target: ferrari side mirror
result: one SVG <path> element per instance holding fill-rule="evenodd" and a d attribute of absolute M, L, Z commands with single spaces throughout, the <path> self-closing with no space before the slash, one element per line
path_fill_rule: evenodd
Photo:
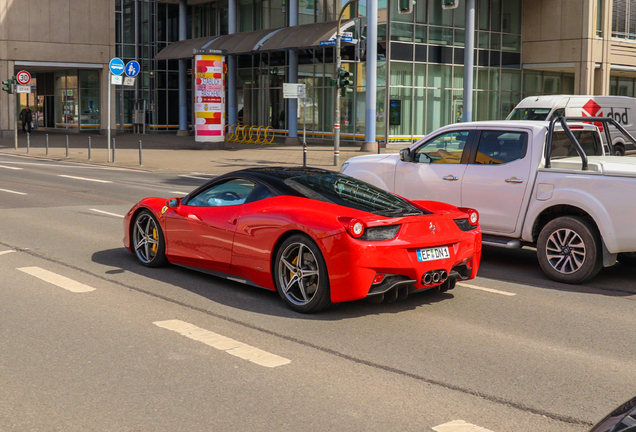
<path fill-rule="evenodd" d="M 180 204 L 180 198 L 173 198 L 168 203 L 168 205 L 170 208 L 174 208 L 179 206 Z"/>
<path fill-rule="evenodd" d="M 400 160 L 404 162 L 412 162 L 412 160 L 410 148 L 404 148 L 406 149 L 402 149 L 399 154 L 400 156 Z"/>

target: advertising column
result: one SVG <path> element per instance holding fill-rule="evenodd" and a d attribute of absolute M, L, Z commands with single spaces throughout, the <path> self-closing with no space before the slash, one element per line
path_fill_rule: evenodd
<path fill-rule="evenodd" d="M 195 142 L 223 142 L 225 138 L 225 73 L 226 69 L 225 58 L 226 51 L 208 49 L 194 50 L 195 58 L 194 66 L 195 72 L 194 89 Z"/>

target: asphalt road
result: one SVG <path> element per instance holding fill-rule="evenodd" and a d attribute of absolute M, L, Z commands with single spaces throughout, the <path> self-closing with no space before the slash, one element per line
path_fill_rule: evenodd
<path fill-rule="evenodd" d="M 340 430 L 460 431 L 447 423 L 460 420 L 494 431 L 585 431 L 617 405 L 634 396 L 636 385 L 636 322 L 634 318 L 636 269 L 619 265 L 604 270 L 586 285 L 570 286 L 546 280 L 532 250 L 509 251 L 485 248 L 479 277 L 445 294 L 419 294 L 391 304 L 345 303 L 318 315 L 303 316 L 287 309 L 277 294 L 176 267 L 146 269 L 122 245 L 122 217 L 135 202 L 146 196 L 170 197 L 185 194 L 212 176 L 197 174 L 160 174 L 0 155 L 0 431 L 93 431 Z"/>

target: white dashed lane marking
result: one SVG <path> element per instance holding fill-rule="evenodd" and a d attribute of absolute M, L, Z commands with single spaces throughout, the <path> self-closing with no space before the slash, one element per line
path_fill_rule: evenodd
<path fill-rule="evenodd" d="M 23 168 L 16 167 L 12 167 L 8 166 L 0 165 L 0 168 L 8 169 L 13 170 L 22 170 Z"/>
<path fill-rule="evenodd" d="M 117 214 L 104 211 L 96 209 L 90 209 L 88 210 L 103 214 L 120 218 L 124 218 L 124 216 L 122 215 Z"/>
<path fill-rule="evenodd" d="M 188 194 L 188 192 L 174 191 L 169 192 L 172 194 L 175 194 L 184 196 Z"/>
<path fill-rule="evenodd" d="M 194 179 L 207 180 L 211 180 L 211 177 L 204 177 L 189 175 L 179 175 L 179 177 L 190 178 Z"/>
<path fill-rule="evenodd" d="M 450 422 L 440 425 L 433 427 L 432 429 L 437 432 L 493 432 L 482 427 L 468 423 L 462 420 L 455 420 Z"/>
<path fill-rule="evenodd" d="M 8 254 L 10 253 L 17 252 L 14 250 L 6 250 L 4 251 L 0 251 L 0 255 Z"/>
<path fill-rule="evenodd" d="M 84 293 L 93 291 L 96 289 L 91 287 L 52 272 L 38 267 L 24 267 L 16 269 L 54 285 L 75 293 Z"/>
<path fill-rule="evenodd" d="M 476 290 L 480 290 L 483 291 L 502 295 L 507 296 L 516 296 L 516 293 L 514 293 L 487 288 L 468 284 L 462 282 L 458 282 L 457 285 L 460 286 Z"/>
<path fill-rule="evenodd" d="M 27 193 L 20 192 L 9 190 L 4 189 L 0 189 L 0 191 L 8 193 L 16 194 L 21 195 L 27 195 Z"/>
<path fill-rule="evenodd" d="M 192 324 L 179 320 L 155 321 L 155 325 L 178 333 L 189 338 L 206 344 L 210 346 L 262 366 L 271 368 L 284 365 L 291 363 L 291 360 L 278 356 L 229 338 L 198 327 Z"/>
<path fill-rule="evenodd" d="M 65 175 L 59 175 L 57 176 L 62 177 L 72 179 L 88 181 L 94 182 L 105 183 L 113 183 L 110 181 L 102 180 L 98 179 L 94 179 L 81 177 Z"/>

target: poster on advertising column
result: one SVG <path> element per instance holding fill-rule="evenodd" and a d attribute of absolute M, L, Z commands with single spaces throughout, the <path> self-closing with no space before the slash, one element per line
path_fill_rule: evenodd
<path fill-rule="evenodd" d="M 195 55 L 194 70 L 195 74 L 194 81 L 194 106 L 195 128 L 195 142 L 222 142 L 225 138 L 225 73 L 226 69 L 225 60 L 226 51 L 206 49 L 193 51 Z"/>

